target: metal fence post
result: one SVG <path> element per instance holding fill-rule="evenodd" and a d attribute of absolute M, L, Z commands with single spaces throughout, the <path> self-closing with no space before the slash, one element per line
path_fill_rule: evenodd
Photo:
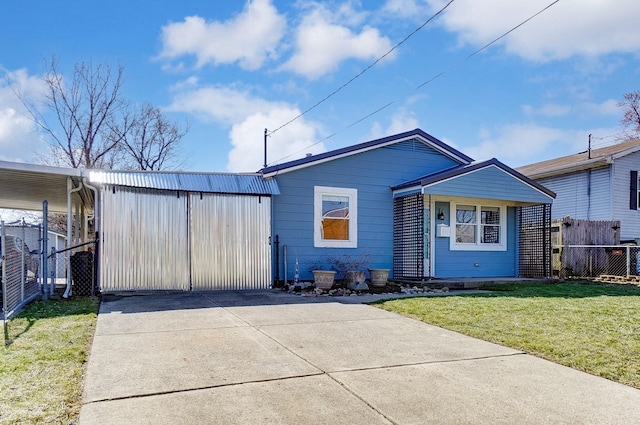
<path fill-rule="evenodd" d="M 49 257 L 50 259 L 50 267 L 51 273 L 50 271 L 51 280 L 50 284 L 52 287 L 51 293 L 54 294 L 55 292 L 55 286 L 57 275 L 57 262 L 56 247 L 54 246 L 55 247 L 51 247 L 51 253 Z"/>
<path fill-rule="evenodd" d="M 20 302 L 23 302 L 25 298 L 25 287 L 27 278 L 26 267 L 26 255 L 30 255 L 30 253 L 25 252 L 25 247 L 24 243 L 25 239 L 25 233 L 26 223 L 23 218 L 21 226 L 21 238 L 23 246 L 20 247 L 21 253 L 22 253 L 21 257 L 20 272 L 20 284 L 21 282 L 20 291 Z"/>
<path fill-rule="evenodd" d="M 7 280 L 6 253 L 6 241 L 5 226 L 4 221 L 0 221 L 0 250 L 2 254 L 2 271 L 1 275 L 2 280 L 3 306 L 3 321 L 6 326 L 7 318 L 8 305 L 7 302 Z"/>
<path fill-rule="evenodd" d="M 47 253 L 48 251 L 48 201 L 44 199 L 43 204 L 43 236 L 42 259 L 42 275 L 45 282 L 47 281 L 48 271 Z M 53 287 L 45 286 L 45 300 L 54 293 Z"/>

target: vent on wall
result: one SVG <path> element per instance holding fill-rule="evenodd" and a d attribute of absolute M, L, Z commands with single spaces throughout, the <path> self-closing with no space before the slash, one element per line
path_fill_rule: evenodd
<path fill-rule="evenodd" d="M 403 142 L 394 144 L 386 147 L 388 149 L 404 151 L 415 152 L 434 152 L 434 149 L 417 139 L 411 139 Z"/>

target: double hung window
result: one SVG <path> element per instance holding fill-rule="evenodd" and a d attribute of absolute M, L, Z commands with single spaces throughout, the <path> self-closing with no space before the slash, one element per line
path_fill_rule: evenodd
<path fill-rule="evenodd" d="M 357 248 L 357 189 L 341 188 L 317 186 L 314 189 L 314 247 Z"/>
<path fill-rule="evenodd" d="M 462 204 L 451 204 L 455 212 L 454 223 L 455 228 L 453 237 L 451 239 L 451 249 L 458 250 L 502 250 L 506 249 L 506 218 L 504 206 L 496 206 L 477 204 Z"/>

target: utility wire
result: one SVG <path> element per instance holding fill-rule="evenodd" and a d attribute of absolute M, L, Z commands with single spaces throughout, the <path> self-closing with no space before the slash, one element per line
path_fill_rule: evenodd
<path fill-rule="evenodd" d="M 461 60 L 435 75 L 430 79 L 418 85 L 414 90 L 417 90 L 428 84 L 470 59 L 474 56 L 497 42 L 516 30 L 550 8 L 561 0 L 556 0 L 551 3 L 490 42 L 484 45 Z M 391 101 L 384 106 L 379 108 L 374 111 L 343 128 L 322 139 L 317 141 L 303 149 L 281 158 L 271 163 L 277 163 L 292 156 L 299 154 L 305 150 L 322 142 L 378 113 L 389 106 L 395 103 L 395 101 Z M 308 112 L 332 96 L 356 78 L 363 74 L 366 70 L 370 68 L 382 58 L 379 59 L 355 77 L 328 96 L 296 117 L 270 133 L 271 134 L 289 124 Z M 395 46 L 392 50 L 404 42 L 450 5 L 455 0 L 451 0 L 445 7 L 438 12 L 403 40 Z"/>
<path fill-rule="evenodd" d="M 283 160 L 299 154 L 318 144 L 323 142 L 342 132 L 343 131 L 352 127 L 383 110 L 395 103 L 396 102 L 392 101 L 356 121 L 341 129 L 309 145 L 303 149 L 299 150 L 281 158 L 275 161 L 270 164 L 278 163 Z"/>
<path fill-rule="evenodd" d="M 390 54 L 439 15 L 455 0 L 450 0 L 447 4 L 408 35 L 389 50 L 357 74 L 328 95 L 295 117 L 269 133 L 269 135 L 273 134 L 283 128 L 287 126 L 303 116 L 323 103 L 343 89 L 354 81 Z"/>
<path fill-rule="evenodd" d="M 489 47 L 527 23 L 560 1 L 561 0 L 555 0 L 544 8 L 501 35 L 472 53 L 458 62 L 449 67 L 423 83 L 417 86 L 416 89 L 418 89 L 433 81 L 438 78 L 444 74 L 457 67 L 477 54 Z"/>

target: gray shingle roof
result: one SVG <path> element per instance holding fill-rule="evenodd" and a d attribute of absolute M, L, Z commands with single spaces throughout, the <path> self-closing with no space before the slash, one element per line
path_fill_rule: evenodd
<path fill-rule="evenodd" d="M 615 144 L 601 148 L 591 150 L 591 153 L 585 151 L 570 155 L 556 158 L 523 166 L 516 168 L 517 171 L 531 178 L 539 178 L 570 173 L 570 172 L 593 168 L 598 168 L 606 165 L 617 158 L 625 156 L 629 154 L 640 150 L 640 139 Z"/>

